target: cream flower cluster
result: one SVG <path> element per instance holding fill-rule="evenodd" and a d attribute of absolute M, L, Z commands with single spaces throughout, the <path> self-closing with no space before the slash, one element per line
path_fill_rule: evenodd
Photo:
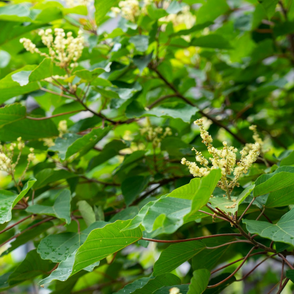
<path fill-rule="evenodd" d="M 116 16 L 117 15 L 121 14 L 122 16 L 123 17 L 133 22 L 135 21 L 136 17 L 140 15 L 140 8 L 138 0 L 126 0 L 124 1 L 120 1 L 119 6 L 121 8 L 115 7 L 111 8 L 112 12 L 114 12 Z"/>
<path fill-rule="evenodd" d="M 61 120 L 58 125 L 59 137 L 61 137 L 68 132 L 67 125 L 67 121 L 65 120 Z"/>
<path fill-rule="evenodd" d="M 141 129 L 141 133 L 142 135 L 146 135 L 148 141 L 151 141 L 154 148 L 159 147 L 163 138 L 164 138 L 167 136 L 172 135 L 172 132 L 170 128 L 168 127 L 165 128 L 165 130 L 161 127 L 151 128 L 153 127 L 146 127 Z"/>
<path fill-rule="evenodd" d="M 203 119 L 200 119 L 194 122 L 200 127 L 200 135 L 204 144 L 206 145 L 207 149 L 211 156 L 208 161 L 202 154 L 194 148 L 193 149 L 196 153 L 196 162 L 187 161 L 186 158 L 182 158 L 181 164 L 188 166 L 190 173 L 195 177 L 201 177 L 205 176 L 213 169 L 219 168 L 221 171 L 221 178 L 217 186 L 225 191 L 230 200 L 230 195 L 235 186 L 238 186 L 238 180 L 242 175 L 247 173 L 252 164 L 256 161 L 261 152 L 263 142 L 256 131 L 256 126 L 251 126 L 250 128 L 253 132 L 253 138 L 255 143 L 246 144 L 244 148 L 240 151 L 241 157 L 240 161 L 237 164 L 237 158 L 236 154 L 238 150 L 232 146 L 228 146 L 226 141 L 223 142 L 223 148 L 219 150 L 212 146 L 213 139 L 204 128 L 203 123 Z M 233 175 L 235 177 L 231 180 L 227 177 Z M 209 165 L 209 161 L 211 162 L 211 168 Z"/>
<path fill-rule="evenodd" d="M 72 32 L 65 33 L 63 29 L 59 28 L 54 28 L 54 37 L 52 29 L 40 30 L 39 34 L 41 37 L 43 44 L 46 45 L 49 50 L 49 54 L 41 52 L 31 40 L 24 38 L 20 39 L 20 41 L 23 45 L 26 50 L 32 53 L 37 53 L 44 57 L 51 58 L 53 62 L 62 68 L 66 68 L 70 67 L 73 68 L 77 66 L 77 61 L 80 57 L 82 53 L 84 46 L 84 40 L 81 29 L 79 30 L 78 35 L 75 39 L 72 35 Z"/>
<path fill-rule="evenodd" d="M 22 151 L 25 146 L 24 142 L 23 142 L 21 137 L 17 138 L 17 143 L 13 143 L 4 145 L 0 145 L 0 171 L 3 171 L 13 176 L 14 174 L 15 168 L 19 162 L 22 152 Z M 34 148 L 30 148 L 30 153 L 29 153 L 27 158 L 28 164 L 23 174 L 25 173 L 27 169 L 30 162 L 34 160 L 35 157 L 34 152 Z M 13 161 L 13 158 L 15 149 L 19 149 L 19 153 L 15 161 Z"/>
<path fill-rule="evenodd" d="M 72 7 L 74 7 L 80 5 L 86 5 L 86 6 L 92 3 L 92 1 L 90 0 L 65 0 L 65 1 L 67 5 L 67 6 Z"/>
<path fill-rule="evenodd" d="M 180 291 L 180 289 L 176 287 L 174 287 L 170 289 L 169 292 L 171 294 L 181 294 Z"/>

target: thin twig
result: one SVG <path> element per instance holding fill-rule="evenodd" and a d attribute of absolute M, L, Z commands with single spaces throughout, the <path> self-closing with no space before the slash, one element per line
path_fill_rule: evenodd
<path fill-rule="evenodd" d="M 233 241 L 226 243 L 216 246 L 212 247 L 206 247 L 206 249 L 210 249 L 211 250 L 220 248 L 226 246 L 233 244 L 240 243 L 247 243 L 251 244 L 253 243 L 248 240 L 236 240 L 238 241 Z"/>
<path fill-rule="evenodd" d="M 237 233 L 225 233 L 221 234 L 218 234 L 214 235 L 204 236 L 192 238 L 180 240 L 161 240 L 146 238 L 142 237 L 142 240 L 159 243 L 179 243 L 193 241 L 201 240 L 206 239 L 218 237 L 231 236 L 241 236 L 241 234 Z M 208 248 L 206 249 L 211 249 L 209 248 Z M 244 241 L 246 241 L 245 239 Z"/>
<path fill-rule="evenodd" d="M 252 199 L 252 200 L 241 215 L 239 219 L 238 218 L 238 223 L 239 223 L 248 210 L 255 200 L 255 198 Z"/>
<path fill-rule="evenodd" d="M 29 218 L 30 218 L 35 215 L 30 215 L 26 217 L 11 225 L 7 227 L 1 231 L 0 232 L 1 235 L 3 233 L 14 227 L 23 222 Z"/>
<path fill-rule="evenodd" d="M 26 116 L 27 119 L 40 121 L 41 120 L 45 120 L 50 119 L 52 118 L 61 116 L 75 113 L 82 111 L 87 111 L 85 110 L 75 110 L 73 111 L 67 112 L 53 115 L 48 117 L 32 117 Z"/>
<path fill-rule="evenodd" d="M 236 270 L 232 271 L 234 272 L 228 276 L 228 277 L 216 284 L 207 286 L 207 288 L 214 288 L 220 285 L 228 280 L 237 273 L 242 266 L 243 266 L 246 261 L 250 256 L 251 252 L 257 247 L 253 246 L 255 247 L 252 247 L 245 257 L 243 261 L 236 269 Z"/>

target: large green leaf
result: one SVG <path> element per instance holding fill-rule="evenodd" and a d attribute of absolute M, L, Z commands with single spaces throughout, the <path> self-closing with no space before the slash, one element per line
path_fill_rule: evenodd
<path fill-rule="evenodd" d="M 34 184 L 37 181 L 34 179 L 28 181 L 23 188 L 23 189 L 18 195 L 6 190 L 0 190 L 0 203 L 1 209 L 0 220 L 0 224 L 10 221 L 12 217 L 12 215 L 11 211 L 16 204 L 24 197 Z"/>
<path fill-rule="evenodd" d="M 292 185 L 270 193 L 268 197 L 265 205 L 269 208 L 279 207 L 283 206 L 292 205 L 294 204 L 294 185 Z"/>
<path fill-rule="evenodd" d="M 57 217 L 58 218 L 65 221 L 68 225 L 71 221 L 71 208 L 70 210 L 71 195 L 69 190 L 61 190 L 58 194 L 58 196 L 55 201 L 53 206 L 48 206 L 40 205 L 36 204 L 28 207 L 25 211 L 35 214 L 43 214 Z"/>
<path fill-rule="evenodd" d="M 164 196 L 161 197 L 161 198 L 155 201 L 151 201 L 144 206 L 143 207 L 138 214 L 130 223 L 125 229 L 125 230 L 137 227 L 141 225 L 145 228 L 146 231 L 150 233 L 152 232 L 152 236 L 164 233 L 170 234 L 176 231 L 184 222 L 184 217 L 190 210 L 191 205 L 191 201 L 187 199 L 180 199 Z"/>
<path fill-rule="evenodd" d="M 84 243 L 89 234 L 93 229 L 105 227 L 104 226 L 108 223 L 104 222 L 95 222 L 85 230 L 79 233 L 68 232 L 54 235 L 49 235 L 42 239 L 37 249 L 38 253 L 40 254 L 41 258 L 46 260 L 48 259 L 52 261 L 58 263 L 65 260 Z"/>
<path fill-rule="evenodd" d="M 189 241 L 191 242 L 186 242 L 173 244 L 166 248 L 161 254 L 159 258 L 154 265 L 153 274 L 156 276 L 165 273 L 170 272 L 175 269 L 179 266 L 186 261 L 190 259 L 195 255 L 203 251 L 207 247 L 204 243 L 200 241 Z"/>
<path fill-rule="evenodd" d="M 229 41 L 220 35 L 216 34 L 209 34 L 211 35 L 202 36 L 197 38 L 193 38 L 191 41 L 190 45 L 193 46 L 201 47 L 205 48 L 222 49 L 232 49 L 232 47 L 229 42 Z"/>
<path fill-rule="evenodd" d="M 233 214 L 237 211 L 238 211 L 239 206 L 250 194 L 254 188 L 254 184 L 250 184 L 239 196 L 235 197 L 231 196 L 231 200 L 228 200 L 228 198 L 221 195 L 216 196 L 212 197 L 209 201 L 213 206 L 218 208 L 225 212 Z"/>
<path fill-rule="evenodd" d="M 282 166 L 277 169 L 274 173 L 262 175 L 256 180 L 254 192 L 254 197 L 256 197 L 262 195 L 279 190 L 292 185 L 294 184 L 294 167 L 288 166 Z"/>
<path fill-rule="evenodd" d="M 94 263 L 99 261 L 107 256 L 116 252 L 141 239 L 142 235 L 141 229 L 139 228 L 132 229 L 122 232 L 121 231 L 130 221 L 116 221 L 115 223 L 111 223 L 100 229 L 95 229 L 91 232 L 83 245 L 79 248 L 77 252 L 73 269 L 73 274 L 88 266 Z"/>
<path fill-rule="evenodd" d="M 50 151 L 58 151 L 61 159 L 63 160 L 79 152 L 79 155 L 84 155 L 95 146 L 97 142 L 101 140 L 108 132 L 111 129 L 106 128 L 104 129 L 94 129 L 86 135 L 82 136 L 75 134 L 70 133 L 66 134 L 61 138 L 57 138 L 54 146 L 50 147 Z"/>
<path fill-rule="evenodd" d="M 117 140 L 113 140 L 105 145 L 103 149 L 100 153 L 100 154 L 92 158 L 90 162 L 88 167 L 88 171 L 101 164 L 113 157 L 119 154 L 119 151 L 122 149 L 127 148 L 127 145 L 122 141 Z"/>
<path fill-rule="evenodd" d="M 126 110 L 126 116 L 130 118 L 140 117 L 153 116 L 171 118 L 178 118 L 185 122 L 190 122 L 192 116 L 196 114 L 198 112 L 198 108 L 189 105 L 185 105 L 184 107 L 172 109 L 173 108 L 168 108 L 159 106 L 150 110 L 146 110 L 145 108 L 136 101 L 134 101 L 130 104 L 129 104 Z"/>
<path fill-rule="evenodd" d="M 124 288 L 114 294 L 136 294 L 155 293 L 159 289 L 163 287 L 164 286 L 179 284 L 180 284 L 180 279 L 176 276 L 172 274 L 168 273 L 154 277 L 146 278 L 142 278 L 124 287 Z"/>
<path fill-rule="evenodd" d="M 95 222 L 96 220 L 95 212 L 94 211 L 92 207 L 87 201 L 83 200 L 79 201 L 78 200 L 77 205 L 79 210 L 87 226 L 88 226 Z"/>
<path fill-rule="evenodd" d="M 42 287 L 44 284 L 48 284 L 55 280 L 64 281 L 66 281 L 69 277 L 73 275 L 73 272 L 72 272 L 76 254 L 75 250 L 73 253 L 68 256 L 66 260 L 62 261 L 54 271 L 47 277 L 39 282 L 39 283 Z M 91 272 L 92 271 L 94 267 L 98 266 L 100 262 L 98 261 L 89 266 L 84 268 L 84 270 Z"/>
<path fill-rule="evenodd" d="M 27 253 L 26 257 L 22 262 L 14 271 L 10 276 L 8 281 L 10 285 L 14 285 L 22 282 L 30 280 L 40 275 L 48 274 L 50 271 L 54 266 L 52 262 L 41 259 L 36 250 L 33 250 L 28 253 Z"/>
<path fill-rule="evenodd" d="M 122 193 L 124 197 L 127 206 L 131 204 L 136 198 L 146 187 L 149 181 L 150 177 L 138 176 L 132 176 L 134 177 L 129 177 L 122 182 L 121 187 Z"/>
<path fill-rule="evenodd" d="M 215 20 L 217 17 L 223 14 L 231 8 L 228 5 L 226 0 L 208 0 L 201 6 L 197 13 L 197 24 L 201 24 L 206 22 Z"/>
<path fill-rule="evenodd" d="M 193 272 L 193 276 L 190 283 L 189 290 L 187 294 L 202 294 L 205 290 L 207 287 L 209 281 L 210 275 L 210 271 L 209 271 L 206 269 L 200 269 Z"/>
<path fill-rule="evenodd" d="M 266 13 L 269 19 L 270 18 L 271 18 L 275 12 L 276 5 L 278 4 L 279 0 L 259 0 L 259 1 L 263 7 L 266 12 Z"/>
<path fill-rule="evenodd" d="M 111 7 L 115 6 L 119 1 L 120 0 L 95 0 L 95 17 L 96 23 L 99 27 L 103 21 L 103 20 L 108 12 L 109 10 L 110 12 Z"/>
<path fill-rule="evenodd" d="M 7 105 L 5 106 L 6 107 L 0 108 L 0 127 L 1 127 L 12 122 L 20 120 L 25 118 L 26 114 L 26 108 L 20 104 L 16 103 L 14 104 Z"/>
<path fill-rule="evenodd" d="M 34 91 L 38 89 L 39 89 L 39 85 L 36 82 L 27 84 L 28 85 L 21 86 L 18 82 L 13 79 L 13 77 L 15 78 L 18 76 L 14 76 L 20 73 L 19 72 L 30 72 L 35 69 L 36 65 L 27 65 L 22 68 L 15 71 L 7 75 L 7 76 L 0 80 L 0 88 L 1 94 L 0 99 L 0 103 L 2 103 L 11 98 L 16 96 Z M 21 82 L 24 77 L 20 76 L 19 79 Z"/>
<path fill-rule="evenodd" d="M 281 219 L 275 224 L 263 221 L 259 221 L 243 219 L 243 223 L 245 223 L 248 231 L 253 234 L 257 234 L 262 237 L 270 239 L 277 242 L 281 242 L 289 244 L 294 246 L 294 209 L 291 210 L 283 215 Z"/>
<path fill-rule="evenodd" d="M 65 170 L 56 170 L 48 168 L 46 168 L 36 174 L 35 177 L 37 180 L 37 182 L 34 188 L 37 189 L 41 188 L 47 185 L 55 182 L 60 180 L 67 179 L 72 177 L 76 177 L 76 175 Z"/>

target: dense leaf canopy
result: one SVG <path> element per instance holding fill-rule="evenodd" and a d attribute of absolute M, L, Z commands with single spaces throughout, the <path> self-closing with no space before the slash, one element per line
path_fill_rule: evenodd
<path fill-rule="evenodd" d="M 294 242 L 294 30 L 294 0 L 82 0 L 52 1 L 15 0 L 0 2 L 0 293 L 38 293 L 42 286 L 48 293 L 157 294 L 245 293 L 292 293 L 294 278 L 293 252 Z M 264 262 L 263 273 L 258 267 Z"/>

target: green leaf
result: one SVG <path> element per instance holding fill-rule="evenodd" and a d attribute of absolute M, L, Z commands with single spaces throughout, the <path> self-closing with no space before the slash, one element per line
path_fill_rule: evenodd
<path fill-rule="evenodd" d="M 129 177 L 124 180 L 121 185 L 121 189 L 127 206 L 129 206 L 136 198 L 146 187 L 149 181 L 150 177 L 138 176 L 132 176 L 134 177 Z"/>
<path fill-rule="evenodd" d="M 243 223 L 245 223 L 248 231 L 253 234 L 257 234 L 265 238 L 278 242 L 286 243 L 287 244 L 294 245 L 294 208 L 288 212 L 282 216 L 282 217 L 276 224 L 272 224 L 268 222 L 243 219 Z"/>
<path fill-rule="evenodd" d="M 230 8 L 228 5 L 226 0 L 209 0 L 200 7 L 200 8 L 197 12 L 197 24 L 204 23 L 208 21 L 212 21 L 214 20 L 221 15 L 227 12 Z"/>
<path fill-rule="evenodd" d="M 150 110 L 145 110 L 137 101 L 133 101 L 133 102 L 129 104 L 126 110 L 126 116 L 129 118 L 141 117 L 152 116 L 162 117 L 173 118 L 178 118 L 185 122 L 190 123 L 191 117 L 197 113 L 198 112 L 198 108 L 189 105 L 185 105 L 184 107 L 174 109 L 162 107 L 160 106 Z"/>
<path fill-rule="evenodd" d="M 65 260 L 83 244 L 87 238 L 89 234 L 93 229 L 105 227 L 104 226 L 108 223 L 99 221 L 101 222 L 96 222 L 91 225 L 83 231 L 79 233 L 67 232 L 59 234 L 53 235 L 49 235 L 42 239 L 36 251 L 40 254 L 41 258 L 46 260 L 48 259 L 55 263 L 59 263 Z"/>
<path fill-rule="evenodd" d="M 0 103 L 2 103 L 9 99 L 13 97 L 31 92 L 36 90 L 39 89 L 39 85 L 35 82 L 34 83 L 30 83 L 24 86 L 22 86 L 16 81 L 12 78 L 17 78 L 16 74 L 20 72 L 30 72 L 36 68 L 36 66 L 34 65 L 27 65 L 22 68 L 12 72 L 0 80 L 0 88 L 1 94 L 0 99 Z M 23 80 L 22 76 L 17 79 Z"/>
<path fill-rule="evenodd" d="M 136 35 L 138 36 L 134 36 L 129 39 L 129 42 L 135 45 L 136 50 L 142 52 L 146 51 L 148 49 L 149 41 L 149 36 L 143 35 Z"/>
<path fill-rule="evenodd" d="M 24 186 L 22 191 L 18 195 L 6 190 L 0 190 L 0 203 L 1 209 L 0 220 L 0 224 L 2 224 L 11 220 L 12 216 L 11 211 L 16 204 L 24 197 L 34 184 L 36 181 L 34 178 L 33 180 L 29 180 Z"/>
<path fill-rule="evenodd" d="M 57 197 L 53 206 L 48 206 L 40 205 L 36 204 L 28 207 L 25 211 L 35 214 L 43 214 L 53 216 L 65 221 L 68 225 L 71 221 L 71 215 L 70 217 L 71 212 L 70 205 L 71 199 L 71 195 L 69 190 L 63 190 L 58 193 L 58 197 Z"/>
<path fill-rule="evenodd" d="M 96 23 L 99 27 L 103 21 L 106 15 L 111 8 L 112 7 L 116 5 L 119 1 L 120 0 L 95 0 L 95 17 Z"/>
<path fill-rule="evenodd" d="M 189 290 L 187 294 L 202 294 L 205 290 L 207 287 L 210 277 L 210 271 L 209 271 L 206 269 L 200 269 L 193 272 L 193 276 L 190 283 Z"/>
<path fill-rule="evenodd" d="M 29 7 L 28 3 L 22 3 L 20 4 L 12 5 L 8 5 L 0 7 L 0 20 L 17 21 L 22 21 L 22 22 L 26 21 L 30 22 L 32 20 L 30 16 L 30 5 Z"/>
<path fill-rule="evenodd" d="M 26 257 L 22 262 L 14 271 L 10 276 L 8 281 L 10 285 L 14 285 L 26 281 L 30 280 L 40 275 L 48 274 L 53 267 L 55 265 L 48 261 L 42 260 L 38 254 L 36 250 L 33 250 L 28 253 L 27 253 Z"/>
<path fill-rule="evenodd" d="M 213 24 L 213 22 L 209 21 L 205 22 L 201 24 L 198 24 L 189 29 L 181 30 L 177 32 L 173 33 L 170 35 L 171 37 L 182 36 L 189 35 L 197 31 L 199 31 Z"/>
<path fill-rule="evenodd" d="M 46 168 L 36 174 L 35 177 L 37 181 L 36 186 L 35 184 L 34 188 L 37 189 L 41 188 L 47 185 L 55 182 L 60 180 L 67 179 L 72 177 L 76 177 L 76 175 L 65 170 L 56 170 L 48 168 Z"/>
<path fill-rule="evenodd" d="M 147 5 L 147 10 L 149 17 L 153 20 L 157 20 L 168 15 L 167 11 L 161 8 L 156 7 L 154 4 L 150 4 L 152 5 Z"/>
<path fill-rule="evenodd" d="M 137 66 L 140 71 L 141 74 L 142 72 L 148 65 L 152 59 L 153 52 L 145 56 L 137 55 L 133 57 L 133 61 L 136 66 Z"/>
<path fill-rule="evenodd" d="M 41 224 L 33 228 L 26 231 L 21 234 L 13 241 L 9 244 L 11 246 L 6 250 L 4 251 L 1 256 L 6 255 L 13 251 L 19 247 L 25 244 L 30 240 L 34 240 L 35 237 L 39 236 L 50 228 L 54 225 L 54 223 L 49 221 Z M 39 220 L 32 223 L 25 228 L 27 228 L 39 222 Z"/>
<path fill-rule="evenodd" d="M 204 294 L 217 294 L 222 293 L 222 289 L 223 290 L 229 286 L 231 284 L 236 281 L 236 278 L 233 276 L 229 278 L 230 273 L 224 273 L 210 280 L 209 285 L 214 285 L 223 281 L 226 280 L 226 282 L 222 283 L 218 286 L 213 288 L 207 289 L 204 292 Z"/>
<path fill-rule="evenodd" d="M 155 276 L 170 272 L 175 269 L 183 263 L 204 250 L 206 246 L 203 242 L 199 241 L 191 241 L 189 242 L 179 243 L 173 244 L 168 247 L 164 250 L 162 252 L 159 258 L 154 265 L 153 273 Z"/>
<path fill-rule="evenodd" d="M 0 108 L 0 127 L 1 127 L 12 122 L 14 122 L 25 118 L 26 114 L 26 108 L 20 104 L 19 103 L 15 103 L 15 104 L 6 105 L 5 107 Z"/>
<path fill-rule="evenodd" d="M 237 197 L 231 196 L 231 200 L 227 200 L 229 199 L 227 197 L 223 197 L 223 195 L 220 195 L 212 197 L 209 202 L 215 207 L 216 207 L 228 213 L 232 213 L 233 214 L 238 211 L 239 206 L 251 193 L 255 186 L 251 184 L 238 196 Z"/>
<path fill-rule="evenodd" d="M 262 195 L 279 190 L 292 185 L 294 184 L 294 167 L 286 166 L 282 166 L 284 167 L 279 167 L 274 173 L 262 175 L 257 179 L 255 184 L 255 188 L 253 192 L 255 197 Z"/>
<path fill-rule="evenodd" d="M 286 273 L 286 277 L 289 278 L 293 283 L 294 281 L 294 270 L 287 270 Z"/>
<path fill-rule="evenodd" d="M 136 294 L 140 294 L 153 293 L 157 290 L 164 286 L 170 285 L 171 286 L 176 284 L 180 284 L 180 279 L 176 276 L 172 274 L 168 273 L 162 275 L 160 275 L 153 278 L 153 277 L 144 285 L 140 288 L 138 288 L 134 291 L 128 293 Z"/>
<path fill-rule="evenodd" d="M 100 153 L 100 154 L 96 156 L 91 159 L 87 170 L 89 171 L 97 166 L 98 166 L 108 160 L 119 154 L 119 151 L 128 147 L 123 141 L 117 140 L 113 140 L 105 145 L 103 149 Z"/>
<path fill-rule="evenodd" d="M 189 285 L 187 284 L 184 284 L 180 285 L 175 285 L 169 286 L 165 286 L 159 289 L 152 293 L 157 294 L 165 294 L 170 293 L 170 289 L 174 288 L 174 287 L 179 289 L 181 294 L 187 294 Z"/>
<path fill-rule="evenodd" d="M 141 229 L 139 228 L 122 232 L 121 231 L 130 221 L 117 221 L 114 223 L 109 224 L 104 227 L 105 228 L 92 230 L 84 244 L 79 248 L 77 252 L 73 269 L 73 274 L 88 266 L 96 262 L 101 260 L 109 255 L 114 253 L 141 239 L 142 235 Z"/>
<path fill-rule="evenodd" d="M 88 226 L 95 222 L 96 220 L 95 214 L 93 209 L 91 205 L 86 201 L 84 200 L 80 200 L 82 201 L 78 201 L 77 204 L 79 210 L 87 226 Z"/>
<path fill-rule="evenodd" d="M 80 157 L 85 154 L 91 150 L 97 143 L 99 141 L 109 132 L 110 128 L 105 128 L 103 129 L 94 129 L 89 133 L 83 136 L 78 135 L 70 133 L 66 134 L 61 138 L 57 138 L 54 146 L 50 147 L 49 150 L 54 151 L 59 151 L 59 157 L 63 160 L 79 152 Z"/>
<path fill-rule="evenodd" d="M 186 4 L 184 3 L 180 3 L 176 1 L 172 1 L 169 5 L 167 9 L 165 10 L 170 14 L 175 14 L 179 13 L 182 9 L 182 8 L 186 6 Z"/>
<path fill-rule="evenodd" d="M 190 181 L 190 183 L 173 191 L 173 192 L 168 195 L 170 197 L 192 200 L 190 212 L 185 216 L 185 221 L 187 221 L 201 208 L 206 205 L 210 198 L 221 176 L 221 173 L 219 169 L 213 170 L 206 176 L 202 178 L 196 178 Z"/>
<path fill-rule="evenodd" d="M 73 275 L 73 272 L 72 272 L 76 254 L 75 250 L 73 253 L 69 255 L 67 259 L 63 261 L 58 265 L 57 269 L 52 272 L 49 276 L 39 282 L 39 283 L 42 287 L 44 284 L 48 284 L 52 282 L 53 280 L 66 281 L 69 277 Z M 99 261 L 89 266 L 84 268 L 84 270 L 91 272 L 94 268 L 95 267 L 99 265 Z"/>
<path fill-rule="evenodd" d="M 135 290 L 139 289 L 145 286 L 150 280 L 155 278 L 144 277 L 136 280 L 134 282 L 127 285 L 122 289 L 115 293 L 116 294 L 130 294 L 135 292 Z"/>
<path fill-rule="evenodd" d="M 193 38 L 191 41 L 190 46 L 194 46 L 206 48 L 221 49 L 232 49 L 232 47 L 229 42 L 229 41 L 220 35 L 216 34 L 209 34 L 211 35 L 202 36 L 197 38 Z"/>
<path fill-rule="evenodd" d="M 294 204 L 294 185 L 292 185 L 287 187 L 286 187 L 276 191 L 270 193 L 267 199 L 266 204 L 265 206 L 268 208 L 280 207 Z"/>
<path fill-rule="evenodd" d="M 106 71 L 102 68 L 97 68 L 91 71 L 85 69 L 76 71 L 74 73 L 75 75 L 88 82 L 94 81 L 99 75 L 105 72 Z"/>
<path fill-rule="evenodd" d="M 262 5 L 266 12 L 267 16 L 269 19 L 274 15 L 276 7 L 279 1 L 280 0 L 258 0 L 258 2 Z"/>
<path fill-rule="evenodd" d="M 294 151 L 291 150 L 290 154 L 281 160 L 280 165 L 280 166 L 289 165 L 294 165 Z"/>

